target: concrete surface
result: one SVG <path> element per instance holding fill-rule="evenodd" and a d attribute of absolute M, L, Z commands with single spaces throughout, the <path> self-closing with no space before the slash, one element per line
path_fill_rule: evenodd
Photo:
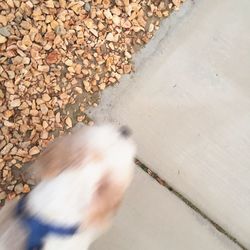
<path fill-rule="evenodd" d="M 108 89 L 103 95 L 100 107 L 93 111 L 92 116 L 97 120 L 111 120 L 119 124 L 127 124 L 132 128 L 139 150 L 138 155 L 139 159 L 154 170 L 177 190 L 196 205 L 208 216 L 232 235 L 247 248 L 250 248 L 250 116 L 250 8 L 250 1 L 218 0 L 210 1 L 206 0 L 194 1 L 189 0 L 185 4 L 181 10 L 165 22 L 154 39 L 136 58 L 136 73 L 130 77 L 124 78 L 118 87 Z"/>
<path fill-rule="evenodd" d="M 160 186 L 150 177 L 142 171 L 137 169 L 134 181 L 129 191 L 113 227 L 111 231 L 106 234 L 91 247 L 90 250 L 181 250 L 238 250 L 240 249 L 223 235 L 219 233 L 203 219 L 166 189 Z"/>

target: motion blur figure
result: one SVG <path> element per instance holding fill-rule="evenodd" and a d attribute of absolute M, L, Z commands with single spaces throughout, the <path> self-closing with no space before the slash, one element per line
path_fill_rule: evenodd
<path fill-rule="evenodd" d="M 133 176 L 135 150 L 135 146 L 130 136 L 130 131 L 125 127 L 117 128 L 110 125 L 77 128 L 72 134 L 58 139 L 47 148 L 34 164 L 34 168 L 41 180 L 30 194 L 18 201 L 8 203 L 0 212 L 0 250 L 86 250 L 92 242 L 110 226 L 113 217 Z"/>

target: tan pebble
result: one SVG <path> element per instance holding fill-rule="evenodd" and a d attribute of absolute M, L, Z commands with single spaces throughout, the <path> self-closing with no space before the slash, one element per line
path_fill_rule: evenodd
<path fill-rule="evenodd" d="M 124 52 L 126 53 L 124 53 L 126 57 L 130 59 L 131 57 L 132 59 L 132 55 L 127 51 Z"/>
<path fill-rule="evenodd" d="M 81 64 L 77 64 L 75 67 L 75 70 L 76 74 L 80 74 L 82 69 L 82 65 Z"/>
<path fill-rule="evenodd" d="M 16 64 L 21 64 L 23 60 L 24 59 L 20 56 L 16 56 L 16 57 L 12 59 L 13 64 L 18 65 Z"/>
<path fill-rule="evenodd" d="M 2 158 L 0 161 L 0 170 L 2 170 L 3 169 L 5 165 L 5 162 Z M 0 188 L 0 190 L 1 190 L 1 189 Z"/>
<path fill-rule="evenodd" d="M 55 117 L 56 122 L 59 123 L 60 123 L 61 119 L 60 121 L 60 112 L 58 112 Z"/>
<path fill-rule="evenodd" d="M 17 151 L 18 151 L 17 147 L 13 147 L 10 152 L 11 155 L 16 155 Z"/>
<path fill-rule="evenodd" d="M 155 25 L 151 23 L 149 26 L 148 31 L 149 32 L 153 32 L 155 26 L 153 26 Z"/>
<path fill-rule="evenodd" d="M 1 15 L 0 16 L 0 23 L 4 25 L 2 26 L 6 26 L 8 22 L 7 16 Z"/>
<path fill-rule="evenodd" d="M 30 58 L 26 57 L 24 57 L 22 61 L 22 63 L 28 65 L 26 64 L 30 64 Z"/>
<path fill-rule="evenodd" d="M 15 77 L 15 72 L 13 71 L 7 71 L 9 78 L 10 79 L 14 79 Z"/>
<path fill-rule="evenodd" d="M 117 7 L 113 7 L 111 11 L 113 14 L 120 16 L 122 12 L 122 10 L 121 9 Z"/>
<path fill-rule="evenodd" d="M 23 37 L 22 44 L 28 47 L 30 47 L 32 45 L 32 41 L 31 41 L 29 36 L 27 35 L 26 35 Z"/>
<path fill-rule="evenodd" d="M 49 42 L 44 46 L 44 50 L 48 50 L 47 51 L 51 49 L 52 48 L 52 44 L 53 43 Z"/>
<path fill-rule="evenodd" d="M 110 42 L 114 41 L 114 37 L 112 33 L 108 33 L 106 37 L 107 42 L 108 41 L 112 41 Z"/>
<path fill-rule="evenodd" d="M 129 6 L 129 0 L 123 0 L 123 2 L 125 6 L 125 7 Z"/>
<path fill-rule="evenodd" d="M 51 41 L 55 39 L 55 33 L 52 31 L 48 31 L 45 35 L 45 37 L 44 35 L 45 40 Z"/>
<path fill-rule="evenodd" d="M 34 59 L 39 59 L 40 57 L 40 55 L 38 51 L 32 48 L 30 51 L 31 57 Z"/>
<path fill-rule="evenodd" d="M 112 17 L 112 14 L 109 9 L 108 9 L 104 11 L 104 16 L 108 19 L 112 19 L 113 15 Z"/>
<path fill-rule="evenodd" d="M 7 4 L 12 8 L 16 7 L 14 5 L 14 4 L 13 0 L 6 0 Z"/>
<path fill-rule="evenodd" d="M 123 66 L 124 73 L 126 74 L 130 73 L 132 69 L 132 65 L 128 64 L 127 64 Z"/>
<path fill-rule="evenodd" d="M 139 25 L 142 25 L 140 26 L 145 27 L 146 26 L 146 22 L 143 17 L 138 17 L 137 22 L 138 20 Z"/>
<path fill-rule="evenodd" d="M 45 115 L 48 113 L 48 108 L 45 104 L 41 104 L 40 107 L 42 114 Z"/>
<path fill-rule="evenodd" d="M 57 21 L 53 20 L 54 21 L 51 21 L 50 25 L 53 30 L 55 30 L 58 26 L 59 25 Z"/>
<path fill-rule="evenodd" d="M 6 188 L 10 191 L 13 191 L 14 189 L 14 185 L 10 185 Z"/>
<path fill-rule="evenodd" d="M 54 40 L 54 45 L 56 45 L 56 46 L 62 43 L 63 42 L 60 36 L 58 35 L 57 35 Z"/>
<path fill-rule="evenodd" d="M 73 67 L 68 67 L 68 71 L 71 73 L 75 73 L 75 68 Z"/>
<path fill-rule="evenodd" d="M 181 0 L 172 0 L 172 1 L 176 7 L 179 7 L 181 3 Z"/>
<path fill-rule="evenodd" d="M 65 65 L 70 66 L 74 65 L 73 64 L 72 60 L 68 59 L 65 61 Z"/>
<path fill-rule="evenodd" d="M 8 176 L 9 172 L 7 169 L 4 169 L 2 172 L 2 177 L 5 178 Z"/>
<path fill-rule="evenodd" d="M 9 143 L 2 149 L 1 154 L 4 155 L 8 154 L 13 147 L 14 145 L 11 143 Z"/>
<path fill-rule="evenodd" d="M 115 25 L 119 26 L 121 21 L 121 18 L 119 16 L 115 15 L 113 15 L 112 20 Z"/>
<path fill-rule="evenodd" d="M 22 164 L 18 163 L 16 163 L 15 166 L 16 168 L 21 169 L 22 168 Z"/>
<path fill-rule="evenodd" d="M 0 44 L 2 44 L 6 42 L 7 40 L 7 38 L 1 35 L 0 36 Z"/>
<path fill-rule="evenodd" d="M 20 99 L 16 99 L 10 102 L 10 107 L 15 108 L 15 107 L 19 107 L 21 104 L 21 103 Z"/>
<path fill-rule="evenodd" d="M 38 67 L 38 71 L 45 72 L 49 72 L 49 68 L 50 69 L 48 65 L 39 65 Z"/>
<path fill-rule="evenodd" d="M 48 128 L 49 125 L 48 124 L 46 121 L 43 121 L 42 125 L 44 129 Z"/>
<path fill-rule="evenodd" d="M 71 8 L 78 16 L 80 9 L 80 5 L 78 4 L 76 4 L 72 6 Z"/>
<path fill-rule="evenodd" d="M 4 84 L 6 88 L 14 88 L 15 85 L 14 85 L 13 81 L 5 81 Z"/>
<path fill-rule="evenodd" d="M 130 21 L 128 20 L 126 20 L 122 25 L 123 28 L 128 28 L 126 29 L 131 28 L 132 25 Z"/>
<path fill-rule="evenodd" d="M 4 98 L 4 94 L 2 90 L 0 90 L 0 98 L 4 99 L 2 98 Z"/>
<path fill-rule="evenodd" d="M 76 92 L 80 94 L 84 93 L 83 92 L 82 88 L 78 87 L 75 87 Z"/>
<path fill-rule="evenodd" d="M 29 151 L 29 155 L 31 155 L 32 156 L 37 154 L 41 152 L 40 151 L 38 147 L 36 146 L 32 147 Z"/>
<path fill-rule="evenodd" d="M 132 29 L 134 31 L 137 33 L 137 32 L 145 30 L 140 26 L 133 26 Z"/>
<path fill-rule="evenodd" d="M 38 110 L 34 109 L 30 110 L 29 114 L 32 116 L 37 116 L 39 114 Z"/>
<path fill-rule="evenodd" d="M 14 127 L 15 125 L 15 124 L 6 120 L 3 122 L 4 126 L 9 127 Z"/>
<path fill-rule="evenodd" d="M 70 117 L 67 117 L 65 121 L 65 122 L 70 129 L 72 126 L 72 121 Z"/>
<path fill-rule="evenodd" d="M 66 8 L 67 4 L 66 5 L 66 0 L 59 0 L 60 7 L 64 9 Z"/>
<path fill-rule="evenodd" d="M 23 187 L 24 187 L 22 183 L 18 183 L 20 184 L 17 184 L 14 188 L 15 193 L 18 194 L 22 193 L 23 191 Z"/>
<path fill-rule="evenodd" d="M 51 99 L 51 97 L 46 93 L 42 95 L 42 100 L 46 102 L 50 101 Z"/>
<path fill-rule="evenodd" d="M 104 90 L 106 88 L 106 84 L 104 82 L 98 85 L 101 90 Z"/>
<path fill-rule="evenodd" d="M 110 4 L 110 0 L 102 0 L 103 7 L 105 8 L 109 8 Z"/>
<path fill-rule="evenodd" d="M 40 138 L 45 140 L 46 139 L 48 138 L 48 132 L 44 130 L 44 131 L 41 132 Z"/>
<path fill-rule="evenodd" d="M 33 8 L 34 6 L 32 2 L 31 1 L 27 1 L 26 4 L 29 8 Z M 15 1 L 16 6 L 19 6 L 16 4 L 20 1 Z"/>
<path fill-rule="evenodd" d="M 97 30 L 93 29 L 90 29 L 90 31 L 94 36 L 98 37 L 98 33 Z"/>
<path fill-rule="evenodd" d="M 44 102 L 41 98 L 37 98 L 36 101 L 37 105 L 40 105 L 44 103 Z"/>
<path fill-rule="evenodd" d="M 14 114 L 13 110 L 6 110 L 4 113 L 4 118 L 5 116 L 8 120 L 11 116 L 15 115 Z"/>
<path fill-rule="evenodd" d="M 87 28 L 91 29 L 94 28 L 94 23 L 92 19 L 88 18 L 84 20 L 84 24 L 88 27 Z"/>
<path fill-rule="evenodd" d="M 110 77 L 109 80 L 111 83 L 116 83 L 117 81 L 117 79 L 112 77 Z"/>
<path fill-rule="evenodd" d="M 1 138 L 2 141 L 0 143 L 0 149 L 1 149 L 6 145 L 6 141 L 4 139 L 3 141 L 4 137 L 3 139 Z M 1 160 L 2 160 L 2 159 L 1 158 Z"/>
<path fill-rule="evenodd" d="M 47 7 L 50 8 L 54 8 L 55 7 L 54 4 L 53 0 L 49 0 L 45 2 Z"/>
<path fill-rule="evenodd" d="M 0 200 L 2 200 L 6 199 L 7 195 L 4 191 L 2 192 L 0 192 Z"/>
<path fill-rule="evenodd" d="M 30 30 L 32 28 L 32 24 L 30 22 L 26 21 L 22 21 L 20 24 L 21 27 L 27 30 Z"/>
<path fill-rule="evenodd" d="M 85 116 L 78 116 L 77 119 L 78 122 L 82 122 L 85 118 Z"/>
<path fill-rule="evenodd" d="M 31 190 L 29 185 L 28 184 L 24 184 L 23 189 L 23 193 L 29 193 L 30 191 Z"/>
<path fill-rule="evenodd" d="M 101 31 L 106 27 L 102 24 L 104 23 L 99 22 L 98 25 L 98 29 Z"/>
<path fill-rule="evenodd" d="M 89 82 L 88 81 L 84 81 L 83 83 L 86 91 L 89 92 L 91 91 L 91 87 Z"/>
<path fill-rule="evenodd" d="M 11 201 L 12 200 L 16 197 L 16 194 L 13 192 L 12 192 L 7 195 L 7 199 Z"/>

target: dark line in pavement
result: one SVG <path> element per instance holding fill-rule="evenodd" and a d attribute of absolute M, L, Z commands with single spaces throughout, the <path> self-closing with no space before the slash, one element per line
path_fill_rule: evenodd
<path fill-rule="evenodd" d="M 219 232 L 223 234 L 227 237 L 237 245 L 243 250 L 249 250 L 232 235 L 219 225 L 207 215 L 203 212 L 195 205 L 184 196 L 178 192 L 175 188 L 170 185 L 155 172 L 153 171 L 139 160 L 137 159 L 135 159 L 135 164 L 139 167 L 145 172 L 158 182 L 158 183 L 166 188 L 184 202 L 184 203 L 195 211 L 206 220 L 210 222 Z"/>

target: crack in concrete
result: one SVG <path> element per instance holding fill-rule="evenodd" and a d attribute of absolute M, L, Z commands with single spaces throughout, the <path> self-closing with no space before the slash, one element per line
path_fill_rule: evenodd
<path fill-rule="evenodd" d="M 158 183 L 166 188 L 188 206 L 196 212 L 203 218 L 213 225 L 216 229 L 218 231 L 224 235 L 232 241 L 243 250 L 248 250 L 247 248 L 232 235 L 222 227 L 219 225 L 212 219 L 202 211 L 193 203 L 180 193 L 173 187 L 170 185 L 155 172 L 148 167 L 138 159 L 135 159 L 135 164 L 139 167 L 150 176 L 158 182 Z"/>

